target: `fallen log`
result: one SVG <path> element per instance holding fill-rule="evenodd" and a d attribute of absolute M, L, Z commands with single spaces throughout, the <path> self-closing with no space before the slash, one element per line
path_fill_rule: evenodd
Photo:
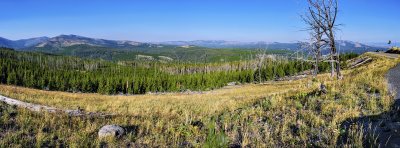
<path fill-rule="evenodd" d="M 77 108 L 79 109 L 73 110 L 66 110 L 48 106 L 30 103 L 25 102 L 10 98 L 0 95 L 0 101 L 1 101 L 9 105 L 17 106 L 18 107 L 27 109 L 31 111 L 38 112 L 43 112 L 41 111 L 52 113 L 64 113 L 70 116 L 81 116 L 100 117 L 109 117 L 114 116 L 114 114 L 110 114 L 95 112 L 85 112 L 84 110 Z"/>
<path fill-rule="evenodd" d="M 360 66 L 367 63 L 372 62 L 372 58 L 365 58 L 357 60 L 355 62 L 351 64 L 350 68 L 352 69 Z"/>

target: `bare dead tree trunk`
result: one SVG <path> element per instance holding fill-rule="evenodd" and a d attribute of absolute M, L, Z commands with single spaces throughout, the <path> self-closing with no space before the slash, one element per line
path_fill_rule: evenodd
<path fill-rule="evenodd" d="M 339 80 L 341 77 L 340 67 L 340 63 L 337 50 L 336 47 L 335 40 L 333 35 L 333 31 L 329 31 L 330 46 L 332 53 L 332 65 L 334 65 L 336 69 L 336 75 Z"/>
<path fill-rule="evenodd" d="M 320 56 L 321 58 L 321 49 L 323 45 L 322 42 L 322 34 L 323 36 L 321 29 L 322 28 L 320 28 L 316 26 L 314 27 L 316 34 L 316 41 L 315 52 L 314 50 L 315 54 L 315 78 L 319 72 L 319 65 L 318 67 Z"/>
<path fill-rule="evenodd" d="M 314 51 L 315 57 L 314 56 L 315 60 L 314 73 L 314 77 L 316 77 L 319 72 L 319 65 L 318 65 L 320 61 L 321 55 L 321 48 L 322 46 L 320 44 L 321 41 L 318 37 L 317 39 L 317 46 L 316 46 Z"/>
<path fill-rule="evenodd" d="M 262 75 L 261 71 L 263 64 L 265 60 L 266 53 L 265 50 L 261 49 L 260 48 L 260 53 L 256 55 L 256 57 L 258 60 L 258 69 L 259 83 L 262 83 Z"/>
<path fill-rule="evenodd" d="M 319 65 L 318 67 L 321 57 L 321 51 L 323 47 L 324 45 L 325 47 L 326 42 L 323 38 L 324 33 L 320 26 L 318 25 L 318 21 L 321 21 L 322 19 L 321 14 L 321 10 L 318 9 L 318 20 L 314 20 L 314 19 L 311 15 L 306 13 L 306 15 L 305 16 L 301 16 L 304 22 L 308 25 L 307 30 L 311 31 L 310 32 L 310 37 L 311 35 L 310 41 L 311 41 L 308 47 L 306 48 L 310 48 L 311 51 L 313 55 L 314 61 L 314 68 L 313 77 L 316 77 L 319 72 Z"/>
<path fill-rule="evenodd" d="M 334 77 L 335 73 L 335 62 L 334 55 L 333 51 L 331 51 L 330 56 L 331 70 L 331 77 Z"/>
<path fill-rule="evenodd" d="M 338 25 L 336 25 L 336 21 L 338 10 L 338 4 L 337 0 L 308 0 L 309 6 L 309 12 L 312 19 L 316 24 L 318 27 L 322 29 L 325 35 L 329 40 L 330 49 L 331 53 L 331 76 L 333 77 L 335 73 L 335 68 L 336 66 L 336 70 L 337 78 L 340 79 L 341 77 L 340 66 L 340 62 L 339 60 L 335 42 L 335 30 Z"/>

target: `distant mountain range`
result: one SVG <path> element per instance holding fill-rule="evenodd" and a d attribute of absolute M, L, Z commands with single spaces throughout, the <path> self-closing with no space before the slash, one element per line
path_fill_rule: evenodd
<path fill-rule="evenodd" d="M 74 56 L 84 58 L 100 58 L 100 59 L 117 61 L 122 60 L 141 60 L 141 57 L 150 57 L 146 59 L 160 60 L 168 58 L 166 59 L 171 59 L 175 61 L 204 62 L 231 61 L 250 58 L 253 51 L 249 50 L 231 49 L 218 49 L 195 46 L 190 46 L 168 45 L 156 43 L 149 43 L 130 41 L 111 40 L 90 38 L 74 35 L 61 35 L 51 38 L 43 37 L 12 41 L 4 38 L 0 38 L 0 47 L 6 47 L 21 51 L 27 51 L 40 52 L 58 55 Z M 267 53 L 282 54 L 288 51 L 279 51 L 271 50 Z"/>
<path fill-rule="evenodd" d="M 194 41 L 174 41 L 160 42 L 160 44 L 173 45 L 184 46 L 188 46 L 188 45 L 205 47 L 212 48 L 235 48 L 256 49 L 267 49 L 265 48 L 272 49 L 288 49 L 292 50 L 298 48 L 297 43 L 289 43 L 269 42 L 265 42 L 261 41 L 257 42 L 243 42 L 235 41 L 215 40 L 196 40 Z"/>
<path fill-rule="evenodd" d="M 188 45 L 205 47 L 212 48 L 231 48 L 252 49 L 271 49 L 294 50 L 298 50 L 300 47 L 300 43 L 291 43 L 269 42 L 240 42 L 234 41 L 214 40 L 198 40 L 194 41 L 176 41 L 160 42 L 160 44 L 173 45 L 184 46 L 188 46 Z M 383 50 L 387 50 L 387 47 L 383 46 L 373 46 L 355 42 L 343 40 L 339 40 L 338 43 L 338 49 L 339 49 L 343 52 L 351 52 L 362 53 L 370 51 Z"/>
<path fill-rule="evenodd" d="M 144 46 L 157 46 L 154 44 L 137 42 L 133 41 L 127 41 L 117 40 L 119 41 L 114 40 L 98 39 L 90 38 L 81 36 L 73 35 L 62 35 L 51 38 L 44 37 L 40 38 L 35 38 L 24 40 L 18 40 L 14 42 L 18 42 L 25 43 L 29 42 L 36 43 L 34 44 L 25 44 L 25 46 L 21 46 L 13 47 L 18 49 L 25 48 L 44 48 L 42 47 L 51 48 L 59 48 L 68 47 L 76 45 L 81 45 L 96 46 L 100 47 L 121 48 L 128 48 Z M 31 42 L 33 41 L 38 41 L 36 42 Z"/>
<path fill-rule="evenodd" d="M 0 46 L 12 48 L 19 50 L 32 50 L 39 49 L 54 50 L 58 50 L 78 45 L 82 45 L 94 47 L 102 47 L 124 49 L 135 49 L 140 48 L 141 50 L 145 50 L 148 48 L 161 48 L 165 46 L 172 48 L 180 47 L 185 48 L 195 47 L 216 48 L 220 49 L 223 48 L 246 49 L 264 49 L 287 50 L 296 50 L 300 48 L 300 43 L 291 43 L 269 42 L 241 42 L 235 41 L 213 40 L 180 41 L 173 41 L 152 43 L 148 43 L 132 41 L 109 40 L 103 39 L 97 39 L 85 37 L 74 35 L 60 35 L 52 38 L 46 37 L 42 37 L 26 39 L 16 40 L 15 41 L 6 39 L 4 38 L 0 38 Z M 383 50 L 387 50 L 386 47 L 377 46 L 373 46 L 350 41 L 343 41 L 338 41 L 339 44 L 338 47 L 342 52 L 352 52 L 361 53 L 369 51 Z"/>

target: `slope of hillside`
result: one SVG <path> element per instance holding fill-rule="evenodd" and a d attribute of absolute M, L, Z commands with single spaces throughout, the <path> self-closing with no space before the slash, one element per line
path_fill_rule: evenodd
<path fill-rule="evenodd" d="M 372 62 L 354 69 L 343 70 L 344 77 L 343 81 L 335 81 L 329 78 L 327 74 L 319 75 L 316 80 L 309 78 L 300 80 L 238 86 L 207 92 L 203 94 L 187 94 L 177 93 L 128 96 L 108 96 L 96 94 L 84 94 L 44 91 L 4 85 L 0 85 L 0 94 L 25 101 L 68 109 L 73 109 L 79 107 L 87 111 L 102 112 L 114 112 L 121 115 L 110 118 L 82 118 L 70 117 L 60 114 L 39 114 L 1 104 L 2 124 L 0 143 L 4 145 L 15 146 L 29 145 L 44 146 L 76 146 L 80 145 L 97 146 L 118 146 L 155 147 L 159 146 L 180 147 L 220 146 L 243 147 L 295 147 L 301 145 L 313 147 L 330 147 L 335 145 L 347 147 L 359 147 L 364 145 L 364 139 L 368 138 L 357 125 L 352 126 L 351 131 L 344 131 L 341 127 L 342 122 L 357 117 L 382 113 L 389 110 L 394 100 L 388 92 L 384 74 L 399 61 L 378 56 L 364 54 L 361 58 L 367 57 L 372 58 Z M 99 139 L 96 134 L 99 128 L 106 124 L 119 124 L 127 130 L 127 134 L 119 139 Z M 327 94 L 322 94 L 317 90 L 321 82 L 327 85 Z M 339 143 L 341 135 L 347 135 L 346 141 Z M 12 137 L 25 137 L 17 140 Z"/>
<path fill-rule="evenodd" d="M 27 39 L 15 40 L 16 41 L 5 39 L 0 37 L 0 47 L 5 47 L 19 49 L 27 48 L 35 46 L 40 43 L 45 42 L 50 38 L 46 37 L 40 37 Z"/>
<path fill-rule="evenodd" d="M 12 45 L 12 41 L 4 38 L 0 37 L 0 47 L 4 47 L 13 48 Z"/>

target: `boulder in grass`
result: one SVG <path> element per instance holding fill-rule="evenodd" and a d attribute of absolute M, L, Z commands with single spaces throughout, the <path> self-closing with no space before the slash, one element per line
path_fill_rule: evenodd
<path fill-rule="evenodd" d="M 117 138 L 121 137 L 124 133 L 124 129 L 121 127 L 117 125 L 106 125 L 104 126 L 99 130 L 98 135 L 100 138 L 111 137 Z"/>
<path fill-rule="evenodd" d="M 234 86 L 238 84 L 237 82 L 231 82 L 227 83 L 227 86 Z"/>

